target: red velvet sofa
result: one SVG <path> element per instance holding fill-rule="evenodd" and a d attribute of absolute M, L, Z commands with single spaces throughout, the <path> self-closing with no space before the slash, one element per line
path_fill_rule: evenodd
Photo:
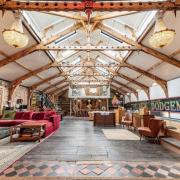
<path fill-rule="evenodd" d="M 60 127 L 60 115 L 57 115 L 55 111 L 47 111 L 43 112 L 16 112 L 15 116 L 13 120 L 6 120 L 0 119 L 0 127 L 10 127 L 15 125 L 19 125 L 19 124 L 27 122 L 30 123 L 32 120 L 33 124 L 35 122 L 39 123 L 37 122 L 45 123 L 45 137 L 49 135 L 53 132 Z"/>

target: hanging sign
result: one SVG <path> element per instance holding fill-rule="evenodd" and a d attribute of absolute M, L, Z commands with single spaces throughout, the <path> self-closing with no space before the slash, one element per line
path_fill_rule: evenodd
<path fill-rule="evenodd" d="M 152 100 L 146 101 L 132 102 L 128 103 L 125 105 L 127 109 L 138 110 L 143 107 L 147 107 L 149 110 L 154 111 L 161 111 L 176 112 L 180 112 L 180 97 L 176 97 L 178 98 L 170 98 L 164 99 Z"/>

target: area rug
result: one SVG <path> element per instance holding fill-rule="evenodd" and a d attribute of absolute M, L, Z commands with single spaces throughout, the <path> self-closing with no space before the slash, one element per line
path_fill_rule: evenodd
<path fill-rule="evenodd" d="M 18 142 L 10 143 L 9 141 L 9 137 L 6 138 L 1 140 L 0 141 L 0 174 L 3 171 L 20 158 L 29 151 L 33 149 L 39 142 Z"/>
<path fill-rule="evenodd" d="M 107 139 L 112 140 L 139 140 L 139 136 L 135 134 L 128 130 L 124 129 L 102 129 L 103 132 Z"/>

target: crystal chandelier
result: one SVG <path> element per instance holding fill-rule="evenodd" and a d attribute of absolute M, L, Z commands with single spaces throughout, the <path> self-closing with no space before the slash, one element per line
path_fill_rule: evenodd
<path fill-rule="evenodd" d="M 20 13 L 16 13 L 15 16 L 15 22 L 13 23 L 11 28 L 10 29 L 6 29 L 2 32 L 3 34 L 4 40 L 5 40 L 7 44 L 16 48 L 21 48 L 25 47 L 28 43 L 28 37 L 23 31 L 22 19 L 21 18 Z"/>
<path fill-rule="evenodd" d="M 149 40 L 149 43 L 152 47 L 157 48 L 163 48 L 163 47 L 168 45 L 173 41 L 175 34 L 175 30 L 171 29 L 168 29 L 165 24 L 163 20 L 163 16 L 161 12 L 158 16 L 156 21 L 154 33 L 152 35 Z"/>

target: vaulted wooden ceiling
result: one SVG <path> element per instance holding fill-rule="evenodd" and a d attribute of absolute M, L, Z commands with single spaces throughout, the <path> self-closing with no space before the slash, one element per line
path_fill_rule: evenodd
<path fill-rule="evenodd" d="M 139 2 L 135 4 L 130 5 L 131 2 L 123 2 L 124 11 L 115 11 L 115 7 L 122 8 L 120 5 L 116 6 L 109 4 L 109 10 L 114 10 L 110 12 L 102 8 L 101 4 L 97 5 L 93 12 L 89 21 L 85 13 L 80 9 L 74 9 L 79 12 L 69 11 L 73 9 L 64 8 L 63 12 L 57 4 L 58 9 L 50 2 L 43 6 L 43 2 L 30 2 L 18 1 L 19 5 L 14 1 L 4 1 L 1 12 L 0 27 L 1 31 L 5 28 L 9 28 L 14 21 L 13 10 L 21 9 L 22 10 L 25 33 L 28 34 L 30 40 L 28 46 L 22 49 L 16 49 L 7 45 L 0 34 L 0 78 L 11 81 L 11 91 L 13 92 L 16 87 L 21 84 L 31 88 L 31 90 L 42 90 L 50 94 L 56 94 L 62 90 L 67 89 L 68 84 L 73 84 L 78 85 L 78 83 L 100 85 L 110 83 L 112 88 L 122 94 L 131 92 L 137 95 L 137 89 L 143 89 L 149 98 L 149 87 L 152 86 L 153 82 L 157 82 L 163 89 L 167 96 L 167 82 L 172 79 L 180 77 L 180 55 L 178 38 L 180 40 L 180 23 L 179 0 L 174 3 L 163 1 L 158 4 L 155 0 L 150 4 L 144 4 L 144 8 L 140 9 L 141 4 Z M 166 2 L 168 5 L 164 17 L 167 27 L 172 28 L 176 30 L 176 37 L 172 44 L 162 49 L 155 49 L 151 48 L 148 42 L 149 36 L 153 33 L 156 10 L 163 9 Z"/>

